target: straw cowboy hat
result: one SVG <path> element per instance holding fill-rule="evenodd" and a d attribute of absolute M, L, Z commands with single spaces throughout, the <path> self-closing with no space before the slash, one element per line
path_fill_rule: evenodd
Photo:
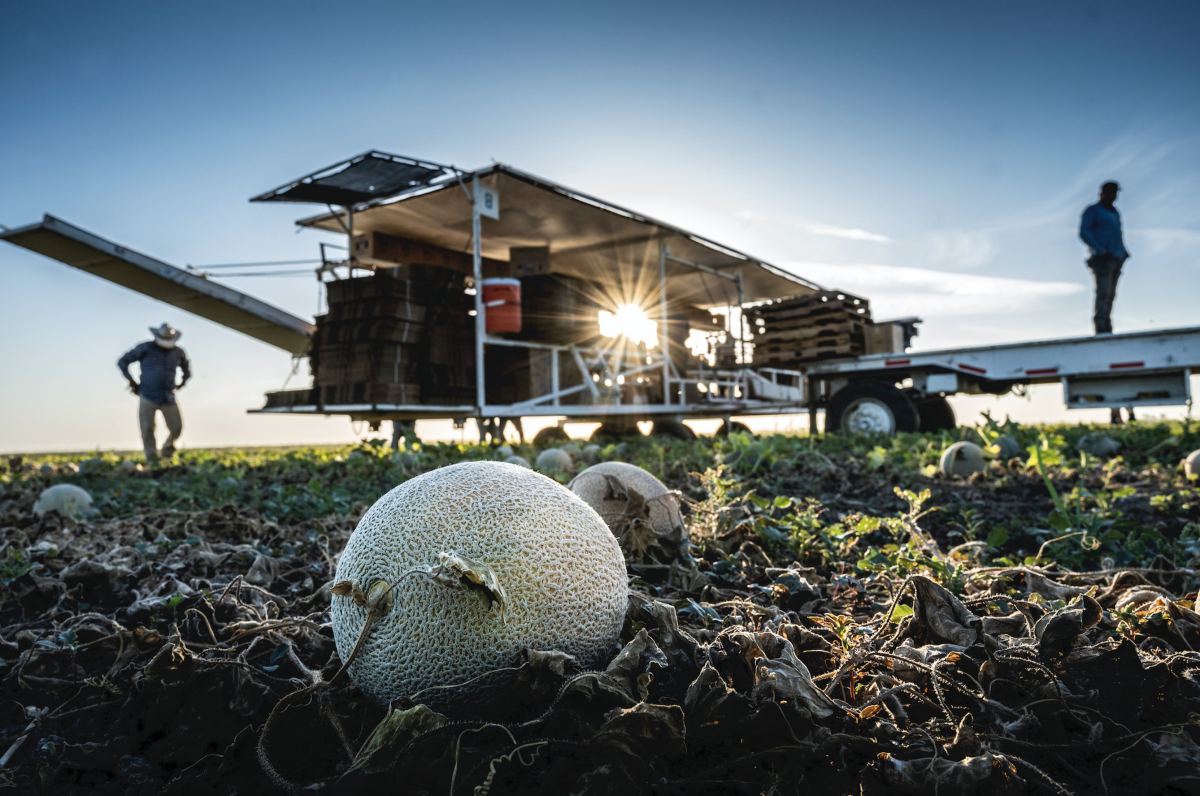
<path fill-rule="evenodd" d="M 156 340 L 162 342 L 173 343 L 178 340 L 182 333 L 178 330 L 173 328 L 169 323 L 163 323 L 160 327 L 156 328 L 150 327 L 150 330 Z"/>

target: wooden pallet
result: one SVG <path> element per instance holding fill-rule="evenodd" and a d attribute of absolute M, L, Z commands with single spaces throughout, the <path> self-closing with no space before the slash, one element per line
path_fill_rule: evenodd
<path fill-rule="evenodd" d="M 755 334 L 753 341 L 756 346 L 765 346 L 834 336 L 845 333 L 862 335 L 869 329 L 868 325 L 857 321 L 843 320 L 832 320 L 821 325 L 805 326 L 775 331 L 766 331 Z"/>
<path fill-rule="evenodd" d="M 315 405 L 317 401 L 317 391 L 311 387 L 306 389 L 273 391 L 266 393 L 266 399 L 265 408 L 274 408 Z"/>
<path fill-rule="evenodd" d="M 748 314 L 752 319 L 761 318 L 768 322 L 792 320 L 839 312 L 861 320 L 870 321 L 869 300 L 840 291 L 821 291 L 809 295 L 756 306 L 748 310 Z"/>
<path fill-rule="evenodd" d="M 791 351 L 766 358 L 765 361 L 755 360 L 755 366 L 791 369 L 803 363 L 838 357 L 859 356 L 863 354 L 863 348 L 861 344 L 855 343 L 844 343 L 823 348 L 800 351 Z"/>

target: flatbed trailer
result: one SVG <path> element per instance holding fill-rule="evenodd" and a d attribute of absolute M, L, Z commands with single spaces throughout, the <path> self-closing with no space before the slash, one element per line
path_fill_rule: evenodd
<path fill-rule="evenodd" d="M 481 435 L 501 436 L 504 422 L 529 417 L 559 417 L 558 425 L 542 432 L 542 440 L 566 437 L 565 422 L 596 422 L 601 433 L 632 433 L 640 421 L 653 421 L 656 431 L 687 437 L 686 419 L 721 419 L 725 430 L 737 428 L 733 416 L 808 414 L 813 432 L 823 411 L 826 431 L 889 432 L 953 428 L 956 419 L 945 396 L 956 394 L 1002 394 L 1029 384 L 1061 382 L 1067 408 L 1191 405 L 1189 375 L 1200 366 L 1200 327 L 923 352 L 905 352 L 915 319 L 892 322 L 891 353 L 813 361 L 793 369 L 763 366 L 752 353 L 753 334 L 743 316 L 756 305 L 805 296 L 816 299 L 822 288 L 782 269 L 698 235 L 499 163 L 473 172 L 372 150 L 263 194 L 252 201 L 310 202 L 326 206 L 329 212 L 296 221 L 298 226 L 346 235 L 346 259 L 329 259 L 324 242 L 316 278 L 329 284 L 366 273 L 423 263 L 457 273 L 474 308 L 433 331 L 470 333 L 473 375 L 456 400 L 352 401 L 317 398 L 247 410 L 255 414 L 342 415 L 377 426 L 386 420 L 405 425 L 419 419 L 477 420 Z M 209 279 L 213 275 L 177 268 L 47 216 L 41 222 L 0 233 L 0 238 L 227 326 L 300 357 L 311 356 L 320 327 Z M 482 286 L 487 278 L 555 274 L 599 288 L 587 322 L 596 325 L 595 306 L 633 305 L 656 322 L 659 345 L 639 348 L 622 339 L 517 338 L 488 333 Z M 521 349 L 545 364 L 545 375 L 518 400 L 491 400 L 485 358 L 506 350 Z M 726 318 L 718 332 L 731 354 L 712 363 L 671 353 L 681 314 Z"/>
<path fill-rule="evenodd" d="M 824 409 L 827 432 L 843 428 L 855 432 L 931 431 L 954 426 L 954 416 L 945 398 L 955 394 L 1004 394 L 1031 384 L 1061 383 L 1067 409 L 1191 405 L 1190 375 L 1200 367 L 1200 326 L 965 348 L 825 360 L 804 369 L 805 395 L 810 415 L 810 427 L 815 429 L 817 412 Z"/>

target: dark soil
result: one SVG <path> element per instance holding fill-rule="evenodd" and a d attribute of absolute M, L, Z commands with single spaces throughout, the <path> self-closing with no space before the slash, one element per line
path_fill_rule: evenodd
<path fill-rule="evenodd" d="M 1020 562 L 1044 537 L 1020 536 L 1018 528 L 1044 522 L 1054 505 L 1039 473 L 1015 466 L 964 482 L 924 479 L 940 511 L 922 518 L 916 532 L 933 533 L 922 554 L 957 565 L 955 579 L 854 570 L 853 562 L 768 543 L 739 508 L 711 534 L 700 530 L 702 506 L 693 504 L 693 546 L 636 564 L 621 650 L 603 671 L 586 671 L 555 650 L 524 651 L 498 704 L 457 706 L 445 716 L 403 699 L 386 709 L 368 702 L 345 673 L 333 643 L 329 610 L 335 562 L 359 517 L 353 513 L 285 524 L 233 505 L 206 511 L 153 510 L 119 519 L 84 522 L 31 512 L 35 491 L 10 491 L 0 506 L 0 658 L 0 778 L 18 792 L 121 794 L 260 793 L 318 790 L 336 793 L 529 794 L 1180 794 L 1200 793 L 1200 617 L 1195 612 L 1196 573 L 1183 561 L 1160 557 L 1152 569 L 1120 565 L 1075 572 L 1061 564 Z M 820 500 L 828 534 L 841 517 L 896 517 L 908 508 L 893 489 L 913 483 L 907 476 L 834 455 L 837 468 L 777 462 L 758 491 Z M 1196 516 L 1192 502 L 1164 511 L 1151 498 L 1175 493 L 1171 473 L 1116 471 L 1058 472 L 1057 491 L 1141 488 L 1119 505 L 1121 518 L 1174 540 Z M 1004 546 L 1018 562 L 996 567 L 945 555 L 972 521 L 985 536 L 998 526 L 1013 530 Z M 665 480 L 696 502 L 705 492 L 686 469 L 667 467 Z M 881 544 L 868 534 L 857 545 Z"/>

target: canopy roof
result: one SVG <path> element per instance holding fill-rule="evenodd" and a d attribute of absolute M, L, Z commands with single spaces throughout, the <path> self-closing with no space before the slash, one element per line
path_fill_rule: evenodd
<path fill-rule="evenodd" d="M 667 245 L 670 255 L 728 276 L 741 272 L 746 303 L 806 294 L 822 289 L 815 284 L 748 255 L 689 232 L 498 163 L 480 171 L 412 189 L 395 198 L 375 201 L 354 210 L 354 234 L 379 232 L 463 252 L 471 251 L 472 208 L 468 196 L 472 176 L 499 193 L 499 220 L 482 218 L 482 256 L 508 262 L 511 248 L 549 246 L 551 271 L 604 284 L 621 301 L 652 305 L 658 297 L 660 243 Z M 667 296 L 671 303 L 710 308 L 738 303 L 736 281 L 668 260 Z M 343 232 L 342 213 L 328 213 L 298 221 L 299 226 Z"/>
<path fill-rule="evenodd" d="M 394 196 L 401 192 L 424 186 L 453 172 L 449 167 L 376 151 L 370 151 L 363 154 L 318 171 L 278 188 L 255 197 L 251 201 L 303 202 L 347 206 L 351 206 L 376 199 Z"/>

